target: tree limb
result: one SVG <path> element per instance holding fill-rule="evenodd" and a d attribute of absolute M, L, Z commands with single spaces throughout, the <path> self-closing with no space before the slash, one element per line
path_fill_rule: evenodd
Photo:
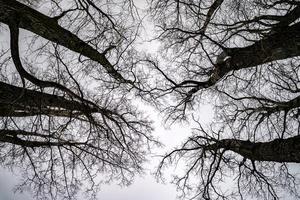
<path fill-rule="evenodd" d="M 41 13 L 25 5 L 14 0 L 0 0 L 0 22 L 10 25 L 16 18 L 19 20 L 19 28 L 22 28 L 32 32 L 50 41 L 54 42 L 71 50 L 78 53 L 83 55 L 100 64 L 104 67 L 110 76 L 122 83 L 126 83 L 133 84 L 132 81 L 125 79 L 113 66 L 107 59 L 104 54 L 100 53 L 95 49 L 79 38 L 74 34 L 60 26 L 56 20 Z"/>

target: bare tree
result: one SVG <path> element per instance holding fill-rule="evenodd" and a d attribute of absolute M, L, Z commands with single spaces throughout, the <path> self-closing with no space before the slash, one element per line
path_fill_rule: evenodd
<path fill-rule="evenodd" d="M 94 195 L 100 183 L 106 181 L 115 180 L 123 184 L 129 184 L 135 174 L 142 172 L 142 165 L 150 146 L 157 143 L 151 136 L 151 124 L 132 104 L 132 99 L 141 79 L 137 73 L 137 67 L 135 63 L 135 52 L 132 45 L 138 34 L 140 20 L 135 6 L 132 1 L 105 1 L 81 0 L 61 1 L 57 0 L 43 1 L 30 1 L 0 0 L 1 49 L 0 112 L 1 120 L 0 129 L 0 158 L 1 166 L 21 170 L 23 179 L 19 189 L 29 188 L 33 189 L 35 197 L 49 199 L 70 199 L 76 196 L 77 190 L 82 189 Z"/>
<path fill-rule="evenodd" d="M 172 98 L 176 100 L 174 104 L 156 104 L 167 113 L 167 118 L 174 121 L 187 118 L 187 112 L 200 104 L 206 99 L 215 104 L 216 118 L 209 127 L 204 128 L 195 117 L 194 121 L 198 124 L 193 135 L 180 147 L 164 156 L 158 170 L 158 176 L 161 176 L 162 170 L 169 164 L 186 164 L 186 172 L 175 177 L 174 182 L 182 193 L 181 197 L 192 199 L 246 199 L 252 197 L 256 199 L 279 199 L 288 194 L 298 199 L 299 178 L 290 163 L 300 163 L 299 144 L 299 101 L 300 7 L 299 1 L 288 0 L 256 1 L 217 0 L 211 1 L 186 0 L 180 1 L 166 0 L 160 1 L 152 0 L 150 12 L 159 30 L 157 37 L 164 44 L 161 50 L 165 58 L 164 65 L 149 59 L 145 61 L 157 71 L 156 84 L 153 84 L 148 94 L 149 100 L 156 101 Z M 230 188 L 222 183 L 231 181 Z"/>

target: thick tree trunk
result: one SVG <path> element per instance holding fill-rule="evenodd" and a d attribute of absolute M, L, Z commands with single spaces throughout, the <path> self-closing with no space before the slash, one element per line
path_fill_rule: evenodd
<path fill-rule="evenodd" d="M 272 141 L 268 142 L 256 142 L 256 143 L 248 141 L 232 139 L 227 139 L 221 140 L 211 145 L 207 146 L 207 149 L 212 150 L 223 149 L 227 149 L 239 154 L 245 158 L 257 161 L 262 161 L 285 162 L 291 162 L 300 163 L 300 136 L 295 136 L 290 138 L 282 139 L 276 139 Z"/>
<path fill-rule="evenodd" d="M 120 73 L 115 70 L 111 63 L 107 59 L 104 53 L 100 53 L 95 49 L 73 34 L 69 31 L 58 25 L 57 20 L 47 16 L 25 5 L 14 0 L 0 0 L 0 22 L 4 23 L 8 25 L 14 23 L 18 23 L 19 28 L 22 28 L 32 32 L 42 37 L 65 47 L 73 51 L 83 55 L 97 62 L 103 66 L 107 71 L 110 75 L 120 82 L 131 83 L 131 81 L 124 79 Z"/>
<path fill-rule="evenodd" d="M 210 77 L 207 81 L 201 82 L 194 81 L 195 87 L 189 91 L 189 97 L 193 94 L 202 89 L 210 87 L 214 85 L 230 71 L 243 69 L 260 65 L 270 62 L 300 56 L 300 22 L 296 23 L 296 24 L 282 28 L 276 32 L 269 36 L 265 38 L 260 40 L 249 46 L 238 48 L 228 48 L 222 53 L 220 55 L 215 64 L 215 68 Z M 185 81 L 177 85 L 180 86 L 185 85 L 185 83 L 191 83 L 191 81 Z"/>
<path fill-rule="evenodd" d="M 233 69 L 238 69 L 260 65 L 266 63 L 277 60 L 281 60 L 293 57 L 300 55 L 300 22 L 290 27 L 286 27 L 278 32 L 247 47 L 241 48 L 234 48 L 229 50 L 231 58 L 230 62 Z"/>
<path fill-rule="evenodd" d="M 247 68 L 264 64 L 269 62 L 291 58 L 296 56 L 300 56 L 300 24 L 299 22 L 291 26 L 288 26 L 277 32 L 263 39 L 258 41 L 251 45 L 246 47 L 236 48 L 229 48 L 223 53 L 223 57 L 227 57 L 227 60 L 216 64 L 216 68 L 215 73 L 210 80 L 211 84 L 213 84 L 229 72 L 233 70 L 237 70 Z M 222 61 L 222 58 L 217 59 Z"/>

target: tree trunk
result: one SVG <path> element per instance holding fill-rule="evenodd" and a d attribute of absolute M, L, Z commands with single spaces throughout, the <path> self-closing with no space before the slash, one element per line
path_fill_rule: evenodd
<path fill-rule="evenodd" d="M 276 139 L 272 141 L 268 142 L 253 142 L 241 140 L 233 139 L 227 139 L 221 140 L 211 145 L 207 146 L 207 149 L 212 150 L 223 149 L 227 149 L 239 154 L 244 157 L 251 160 L 260 161 L 286 162 L 291 162 L 300 163 L 300 136 L 289 137 L 291 138 L 281 139 Z"/>
<path fill-rule="evenodd" d="M 227 57 L 227 60 L 216 64 L 216 68 L 215 73 L 210 80 L 212 86 L 221 78 L 229 72 L 233 70 L 237 70 L 256 66 L 264 64 L 270 62 L 294 57 L 300 55 L 300 24 L 299 22 L 291 26 L 288 26 L 277 32 L 263 39 L 258 41 L 251 45 L 246 47 L 236 48 L 227 48 L 223 54 L 223 58 Z M 217 59 L 222 61 L 222 58 Z"/>

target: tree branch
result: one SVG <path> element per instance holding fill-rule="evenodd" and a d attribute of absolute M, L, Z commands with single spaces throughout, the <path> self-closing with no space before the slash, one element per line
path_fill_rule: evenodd
<path fill-rule="evenodd" d="M 56 20 L 41 13 L 25 5 L 14 0 L 0 0 L 0 22 L 10 25 L 17 17 L 19 21 L 19 28 L 22 28 L 32 32 L 50 41 L 54 42 L 71 50 L 78 53 L 83 55 L 100 64 L 104 67 L 110 76 L 122 83 L 126 83 L 133 84 L 132 81 L 125 79 L 113 66 L 107 59 L 104 54 L 100 53 L 95 49 L 69 31 L 65 29 L 58 24 Z"/>
<path fill-rule="evenodd" d="M 58 116 L 75 116 L 79 114 L 83 115 L 87 113 L 99 112 L 98 108 L 89 106 L 73 100 L 69 100 L 59 96 L 44 93 L 23 88 L 15 86 L 0 82 L 0 116 L 30 116 L 40 114 L 48 114 Z"/>

